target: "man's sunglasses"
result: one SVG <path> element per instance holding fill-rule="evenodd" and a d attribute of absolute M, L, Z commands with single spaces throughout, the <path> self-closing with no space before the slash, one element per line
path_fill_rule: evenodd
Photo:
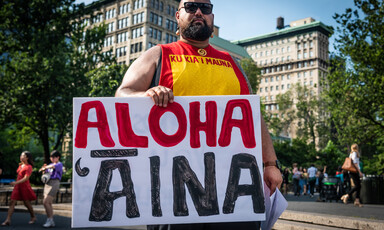
<path fill-rule="evenodd" d="M 189 2 L 185 2 L 184 5 L 184 7 L 181 7 L 179 10 L 182 8 L 185 8 L 185 11 L 188 13 L 196 13 L 197 9 L 200 8 L 201 12 L 206 15 L 207 15 L 212 13 L 213 5 L 208 3 L 203 3 Z"/>

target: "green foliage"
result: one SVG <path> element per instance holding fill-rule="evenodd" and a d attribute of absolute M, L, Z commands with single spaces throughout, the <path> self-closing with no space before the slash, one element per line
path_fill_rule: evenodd
<path fill-rule="evenodd" d="M 336 41 L 335 47 L 339 52 L 331 60 L 331 67 L 330 72 L 325 83 L 326 89 L 325 94 L 335 131 L 334 140 L 335 138 L 343 149 L 348 150 L 345 146 L 349 146 L 353 143 L 358 143 L 361 149 L 362 158 L 361 159 L 365 164 L 364 170 L 369 174 L 383 174 L 382 160 L 384 137 L 384 66 L 383 62 L 384 58 L 384 23 L 384 5 L 383 1 L 375 0 L 355 0 L 356 9 L 346 9 L 345 13 L 341 14 L 335 14 L 334 18 L 339 25 L 336 30 L 339 35 Z"/>
<path fill-rule="evenodd" d="M 332 114 L 332 119 L 335 124 L 339 141 L 345 145 L 355 142 L 370 145 L 374 144 L 377 139 L 384 137 L 384 90 L 384 66 L 383 62 L 384 58 L 384 23 L 384 2 L 376 0 L 355 0 L 356 10 L 347 9 L 344 14 L 334 16 L 339 25 L 337 29 L 340 35 L 335 46 L 339 51 L 339 57 L 334 59 L 332 63 L 332 71 L 328 78 L 329 89 L 327 93 L 328 104 L 338 106 L 330 106 L 330 110 Z"/>
<path fill-rule="evenodd" d="M 293 163 L 298 163 L 299 166 L 308 167 L 313 163 L 317 161 L 316 157 L 318 153 L 317 152 L 313 144 L 308 144 L 306 140 L 302 139 L 293 139 L 292 142 L 288 141 L 276 141 L 273 143 L 275 150 L 277 156 L 282 165 L 286 167 L 291 167 Z"/>
<path fill-rule="evenodd" d="M 106 32 L 106 26 L 102 24 L 85 30 L 78 17 L 85 14 L 84 4 L 76 5 L 74 0 L 56 0 L 48 1 L 32 0 L 28 1 L 14 0 L 1 3 L 0 17 L 0 76 L 2 83 L 0 87 L 0 119 L 2 128 L 13 127 L 15 136 L 22 136 L 21 140 L 29 138 L 38 140 L 43 149 L 45 162 L 49 163 L 49 154 L 52 149 L 59 149 L 64 134 L 71 131 L 73 97 L 82 97 L 92 95 L 110 95 L 115 88 L 115 81 L 122 78 L 121 73 L 122 67 L 115 67 L 116 59 L 102 53 L 102 47 Z M 97 80 L 105 82 L 98 85 Z M 113 77 L 110 83 L 106 82 Z M 4 155 L 10 153 L 4 151 Z M 24 145 L 20 143 L 18 147 Z"/>
<path fill-rule="evenodd" d="M 327 167 L 327 173 L 331 175 L 335 175 L 335 173 L 339 166 L 340 166 L 344 163 L 345 157 L 348 157 L 349 153 L 350 152 L 346 153 L 341 152 L 335 144 L 331 141 L 329 141 L 326 146 L 321 152 L 319 160 L 321 163 L 321 165 L 326 165 Z"/>
<path fill-rule="evenodd" d="M 310 140 L 312 144 L 322 147 L 319 143 L 324 143 L 322 139 L 326 139 L 328 130 L 326 127 L 325 121 L 326 117 L 323 113 L 324 109 L 322 101 L 320 97 L 316 95 L 314 91 L 316 88 L 309 87 L 296 84 L 289 90 L 286 93 L 278 95 L 276 100 L 279 107 L 280 117 L 273 119 L 269 119 L 269 125 L 274 131 L 275 135 L 279 135 L 281 133 L 288 134 L 292 125 L 296 125 L 296 133 L 299 138 L 306 140 Z"/>
<path fill-rule="evenodd" d="M 91 71 L 85 75 L 90 79 L 91 83 L 91 90 L 88 96 L 103 97 L 113 97 L 118 87 L 122 81 L 123 76 L 127 69 L 127 66 L 123 65 L 114 65 L 106 67 L 104 66 Z"/>
<path fill-rule="evenodd" d="M 260 82 L 260 78 L 259 77 L 261 73 L 261 69 L 257 67 L 256 63 L 254 62 L 252 58 L 245 58 L 240 61 L 240 64 L 246 75 L 247 76 L 251 86 L 253 93 L 256 93 L 258 90 Z"/>

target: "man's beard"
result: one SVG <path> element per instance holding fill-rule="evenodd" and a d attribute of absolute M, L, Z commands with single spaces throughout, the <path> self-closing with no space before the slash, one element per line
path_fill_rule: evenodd
<path fill-rule="evenodd" d="M 195 22 L 193 21 L 185 28 L 181 28 L 181 33 L 184 38 L 199 41 L 204 41 L 208 39 L 211 35 L 213 31 L 213 29 L 208 26 L 204 20 L 204 25 L 200 24 L 192 24 Z"/>

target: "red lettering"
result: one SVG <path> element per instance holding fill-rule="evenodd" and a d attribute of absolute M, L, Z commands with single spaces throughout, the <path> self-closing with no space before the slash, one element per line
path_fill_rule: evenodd
<path fill-rule="evenodd" d="M 212 64 L 212 59 L 208 58 L 206 58 L 206 63 L 208 64 Z"/>
<path fill-rule="evenodd" d="M 185 57 L 186 62 L 190 62 L 188 63 L 192 62 L 190 61 L 190 57 L 186 56 Z"/>
<path fill-rule="evenodd" d="M 213 60 L 213 65 L 218 65 L 218 61 L 214 59 Z"/>
<path fill-rule="evenodd" d="M 98 130 L 101 144 L 105 147 L 114 147 L 115 145 L 110 133 L 106 112 L 102 102 L 98 101 L 88 101 L 90 102 L 83 103 L 81 108 L 80 115 L 78 121 L 75 140 L 75 147 L 80 148 L 87 148 L 87 142 L 88 128 L 97 128 Z M 97 122 L 92 122 L 88 121 L 89 110 L 94 108 L 96 110 Z"/>
<path fill-rule="evenodd" d="M 198 59 L 199 58 L 195 57 L 194 56 L 193 61 L 195 64 L 196 62 L 199 63 Z"/>
<path fill-rule="evenodd" d="M 178 62 L 182 62 L 182 57 L 180 56 L 176 56 Z"/>
<path fill-rule="evenodd" d="M 116 114 L 118 129 L 118 133 L 120 144 L 125 147 L 141 147 L 145 148 L 148 147 L 148 137 L 144 136 L 138 136 L 133 132 L 130 117 L 129 111 L 129 107 L 128 103 L 117 103 L 115 104 L 116 110 Z"/>
<path fill-rule="evenodd" d="M 244 146 L 247 148 L 252 148 L 256 147 L 254 132 L 254 127 L 253 123 L 252 110 L 248 100 L 244 99 L 239 99 L 237 100 L 232 100 L 228 102 L 226 107 L 222 125 L 220 136 L 218 142 L 220 147 L 224 147 L 229 145 L 231 141 L 231 135 L 233 127 L 237 127 L 240 129 Z M 240 107 L 242 114 L 242 120 L 236 119 L 232 119 L 232 115 L 236 107 Z"/>
<path fill-rule="evenodd" d="M 183 108 L 179 103 L 174 102 L 167 105 L 169 106 L 165 107 L 154 106 L 151 110 L 148 118 L 149 122 L 149 126 L 151 134 L 155 141 L 162 146 L 167 147 L 171 147 L 176 145 L 182 141 L 185 138 L 187 129 L 187 120 L 186 115 Z M 176 117 L 179 125 L 178 129 L 175 134 L 171 135 L 166 134 L 161 130 L 160 123 L 160 119 L 162 115 L 167 112 L 172 112 Z"/>
<path fill-rule="evenodd" d="M 176 62 L 176 57 L 172 55 L 170 55 L 170 61 L 172 62 Z"/>
<path fill-rule="evenodd" d="M 190 144 L 192 148 L 200 148 L 200 138 L 199 131 L 204 131 L 206 134 L 206 141 L 208 146 L 212 147 L 216 147 L 216 137 L 217 115 L 217 106 L 215 101 L 208 101 L 205 105 L 205 109 L 206 121 L 201 123 L 200 118 L 200 102 L 194 102 L 190 103 L 190 110 L 189 114 L 190 124 Z"/>

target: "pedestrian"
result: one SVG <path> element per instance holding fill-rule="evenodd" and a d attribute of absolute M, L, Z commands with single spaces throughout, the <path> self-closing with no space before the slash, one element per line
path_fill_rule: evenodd
<path fill-rule="evenodd" d="M 288 193 L 289 179 L 289 175 L 291 174 L 291 170 L 287 167 L 286 167 L 283 172 L 283 184 L 282 182 L 283 188 L 283 194 L 287 195 L 286 194 Z"/>
<path fill-rule="evenodd" d="M 53 200 L 57 193 L 60 187 L 60 181 L 62 176 L 63 170 L 63 165 L 60 161 L 61 155 L 59 151 L 55 150 L 51 152 L 50 157 L 51 163 L 48 165 L 43 165 L 39 171 L 40 172 L 47 172 L 50 174 L 50 178 L 48 182 L 45 184 L 44 189 L 44 197 L 43 204 L 46 212 L 47 218 L 46 223 L 42 226 L 47 228 L 51 227 L 55 227 L 55 224 L 53 218 L 53 208 L 52 206 Z"/>
<path fill-rule="evenodd" d="M 30 185 L 29 179 L 32 173 L 33 162 L 32 158 L 32 154 L 28 151 L 23 151 L 20 156 L 20 162 L 19 166 L 17 170 L 17 177 L 16 181 L 10 183 L 10 185 L 14 186 L 11 196 L 11 201 L 10 203 L 6 220 L 0 225 L 7 226 L 11 225 L 11 218 L 17 201 L 23 201 L 29 212 L 31 217 L 29 224 L 34 224 L 36 220 L 36 216 L 35 216 L 33 208 L 30 201 L 36 200 L 36 196 Z"/>
<path fill-rule="evenodd" d="M 298 168 L 297 163 L 294 163 L 293 165 L 293 169 L 292 171 L 293 175 L 292 177 L 294 189 L 294 195 L 296 196 L 300 196 L 300 192 L 301 188 L 300 187 L 300 183 L 301 173 Z"/>
<path fill-rule="evenodd" d="M 360 177 L 364 177 L 361 171 L 360 170 L 360 165 L 359 163 L 360 159 L 360 155 L 359 151 L 358 146 L 357 144 L 353 144 L 351 147 L 351 151 L 349 155 L 349 158 L 351 158 L 353 163 L 355 166 L 357 170 L 357 172 L 349 172 L 349 176 L 352 180 L 354 185 L 353 186 L 351 190 L 346 194 L 341 197 L 341 200 L 346 204 L 348 203 L 348 199 L 352 197 L 352 194 L 356 192 L 356 194 L 354 204 L 355 206 L 362 207 L 361 203 L 360 202 L 360 192 L 361 186 Z"/>
<path fill-rule="evenodd" d="M 307 189 L 308 187 L 308 175 L 307 170 L 304 166 L 302 173 L 302 179 L 303 183 L 302 181 L 303 189 L 303 195 L 307 195 L 308 191 Z"/>
<path fill-rule="evenodd" d="M 248 81 L 240 66 L 228 53 L 217 50 L 209 44 L 209 39 L 213 34 L 214 16 L 212 12 L 213 6 L 209 0 L 181 0 L 175 16 L 178 24 L 178 30 L 175 34 L 180 35 L 180 40 L 173 43 L 152 47 L 141 55 L 130 67 L 125 75 L 122 83 L 116 92 L 116 96 L 120 97 L 129 96 L 150 96 L 157 106 L 166 107 L 168 103 L 172 103 L 175 96 L 232 95 L 244 95 L 251 94 L 251 89 Z M 263 119 L 261 117 L 261 134 L 263 143 L 262 148 L 262 155 L 264 166 L 264 181 L 270 189 L 272 194 L 282 181 L 281 173 L 277 164 L 277 159 L 267 127 Z M 239 222 L 235 223 L 222 223 L 156 226 L 148 226 L 148 229 L 166 229 L 170 230 L 179 229 L 258 229 L 261 222 Z M 226 65 L 215 66 L 197 61 L 191 64 L 183 57 L 193 57 L 197 60 L 215 60 Z M 172 62 L 173 57 L 180 57 L 181 64 Z"/>
<path fill-rule="evenodd" d="M 311 164 L 310 168 L 308 168 L 308 181 L 310 189 L 310 196 L 313 197 L 314 195 L 316 180 L 317 168 L 314 167 L 314 164 Z"/>

